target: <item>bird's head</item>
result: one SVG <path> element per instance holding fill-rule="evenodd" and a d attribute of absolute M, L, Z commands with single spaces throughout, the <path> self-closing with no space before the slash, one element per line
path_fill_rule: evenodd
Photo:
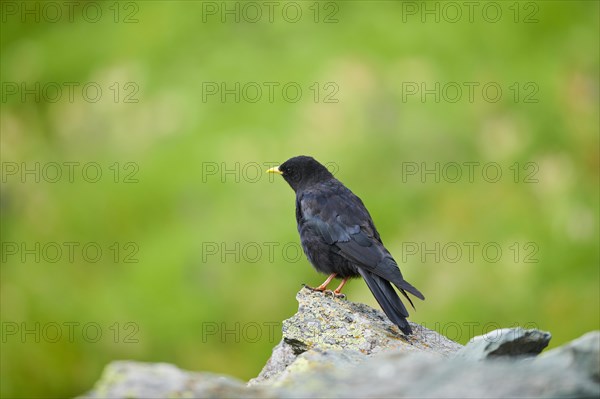
<path fill-rule="evenodd" d="M 276 173 L 281 175 L 292 188 L 296 191 L 304 189 L 314 184 L 331 179 L 333 176 L 324 165 L 321 164 L 313 158 L 308 156 L 298 156 L 289 159 L 282 164 L 276 167 L 270 168 L 266 173 Z"/>

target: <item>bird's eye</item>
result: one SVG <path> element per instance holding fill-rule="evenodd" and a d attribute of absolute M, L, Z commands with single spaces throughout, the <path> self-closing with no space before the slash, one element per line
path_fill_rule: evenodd
<path fill-rule="evenodd" d="M 290 181 L 299 182 L 301 179 L 300 173 L 295 169 L 288 169 L 286 172 Z"/>

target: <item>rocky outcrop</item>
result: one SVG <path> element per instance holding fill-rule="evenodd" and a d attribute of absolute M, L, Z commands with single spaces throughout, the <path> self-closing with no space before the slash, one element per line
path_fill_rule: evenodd
<path fill-rule="evenodd" d="M 250 381 L 251 385 L 269 380 L 273 381 L 304 352 L 311 351 L 308 355 L 302 357 L 298 364 L 304 364 L 308 358 L 319 356 L 319 362 L 328 363 L 327 356 L 334 357 L 336 365 L 345 364 L 356 364 L 362 361 L 364 357 L 385 351 L 416 352 L 427 352 L 442 356 L 447 356 L 461 349 L 462 345 L 450 340 L 434 331 L 411 322 L 413 334 L 407 337 L 380 311 L 363 304 L 355 303 L 324 294 L 304 289 L 297 294 L 300 309 L 293 317 L 284 321 L 282 327 L 283 339 L 275 348 L 271 357 L 257 378 Z"/>
<path fill-rule="evenodd" d="M 537 356 L 549 343 L 550 333 L 534 330 L 510 329 L 497 330 L 476 338 L 464 347 L 433 331 L 412 323 L 414 334 L 407 338 L 379 311 L 366 306 L 303 289 L 298 294 L 299 312 L 283 323 L 283 339 L 274 349 L 271 357 L 259 375 L 248 383 L 227 376 L 184 371 L 168 364 L 152 364 L 122 361 L 110 363 L 93 390 L 83 397 L 90 398 L 162 398 L 166 397 L 191 398 L 207 397 L 216 398 L 305 398 L 338 397 L 342 398 L 417 397 L 441 397 L 600 397 L 600 331 L 591 332 L 565 345 Z"/>

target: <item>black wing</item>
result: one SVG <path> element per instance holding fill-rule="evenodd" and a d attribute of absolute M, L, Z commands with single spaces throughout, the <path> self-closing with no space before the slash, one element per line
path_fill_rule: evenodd
<path fill-rule="evenodd" d="M 354 263 L 361 268 L 370 273 L 394 284 L 413 305 L 405 290 L 419 298 L 424 299 L 423 293 L 404 280 L 397 264 L 382 243 L 378 233 L 369 214 L 361 200 L 338 181 L 328 183 L 326 187 L 318 187 L 318 190 L 309 190 L 299 194 L 297 199 L 301 214 L 297 216 L 302 218 L 303 224 L 319 232 L 325 242 L 338 248 L 340 255 Z M 405 309 L 400 313 L 407 313 Z M 370 287 L 369 281 L 365 279 Z"/>

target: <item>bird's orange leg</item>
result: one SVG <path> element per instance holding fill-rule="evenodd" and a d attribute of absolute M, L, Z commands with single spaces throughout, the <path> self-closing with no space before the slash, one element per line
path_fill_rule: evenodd
<path fill-rule="evenodd" d="M 306 287 L 314 291 L 321 291 L 321 292 L 325 291 L 327 287 L 333 278 L 335 278 L 337 274 L 336 273 L 332 273 L 322 284 L 315 288 L 314 288 L 307 286 Z"/>
<path fill-rule="evenodd" d="M 341 290 L 347 282 L 348 278 L 344 278 L 338 287 L 333 291 L 336 296 L 343 295 L 342 293 L 341 295 Z"/>

